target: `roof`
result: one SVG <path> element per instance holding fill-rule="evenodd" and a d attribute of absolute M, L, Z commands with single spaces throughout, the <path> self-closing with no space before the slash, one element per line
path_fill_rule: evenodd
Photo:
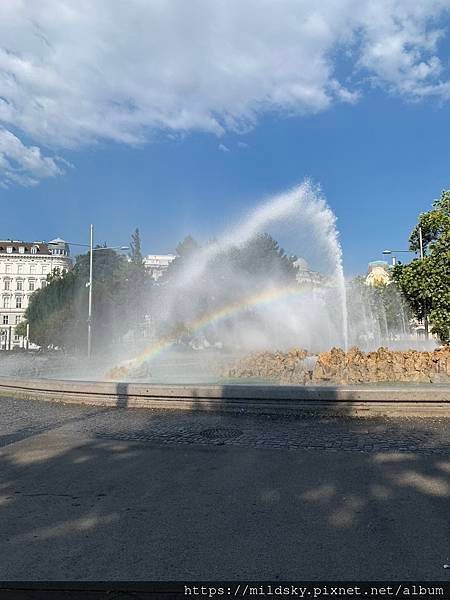
<path fill-rule="evenodd" d="M 377 266 L 382 267 L 387 267 L 389 266 L 387 262 L 386 261 L 378 260 L 376 261 L 369 262 L 369 267 Z"/>
<path fill-rule="evenodd" d="M 21 254 L 21 256 L 28 255 L 50 255 L 49 244 L 55 245 L 58 244 L 67 244 L 61 238 L 57 238 L 51 242 L 37 241 L 30 242 L 14 240 L 0 240 L 0 253 L 7 253 L 7 248 L 12 246 L 13 250 L 7 254 L 9 255 Z M 36 247 L 36 251 L 32 253 L 31 249 Z M 19 248 L 24 248 L 20 253 Z"/>
<path fill-rule="evenodd" d="M 42 241 L 38 242 L 29 242 L 9 240 L 0 240 L 0 253 L 6 253 L 6 247 L 13 247 L 12 254 L 19 254 L 19 248 L 24 248 L 24 254 L 28 254 L 31 253 L 31 248 L 35 246 L 37 250 L 36 254 L 49 254 L 48 244 Z"/>

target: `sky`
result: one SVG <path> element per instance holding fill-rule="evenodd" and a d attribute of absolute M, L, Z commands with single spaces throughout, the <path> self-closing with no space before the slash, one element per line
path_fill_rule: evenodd
<path fill-rule="evenodd" d="M 112 245 L 128 244 L 132 231 L 139 226 L 145 253 L 171 253 L 186 234 L 206 241 L 233 224 L 270 195 L 286 191 L 307 177 L 320 186 L 336 216 L 347 274 L 365 273 L 368 261 L 381 259 L 384 248 L 406 249 L 409 233 L 417 218 L 450 183 L 449 111 L 450 99 L 450 0 L 380 0 L 376 2 L 359 0 L 165 0 L 1 0 L 0 11 L 0 238 L 46 241 L 58 236 L 72 242 L 87 243 L 89 224 L 94 223 L 97 242 Z M 300 248 L 285 248 L 300 255 Z"/>

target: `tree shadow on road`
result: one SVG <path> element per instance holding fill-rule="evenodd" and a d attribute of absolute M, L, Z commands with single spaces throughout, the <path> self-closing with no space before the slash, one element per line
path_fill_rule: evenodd
<path fill-rule="evenodd" d="M 448 538 L 450 483 L 450 463 L 448 453 L 332 451 L 324 448 L 291 450 L 205 445 L 171 446 L 115 440 L 97 440 L 48 429 L 0 449 L 0 545 L 1 551 L 0 578 L 28 580 L 78 579 L 83 580 L 161 580 L 230 579 L 302 580 L 315 579 L 386 580 L 393 579 L 432 580 L 449 579 L 442 565 L 450 562 Z"/>

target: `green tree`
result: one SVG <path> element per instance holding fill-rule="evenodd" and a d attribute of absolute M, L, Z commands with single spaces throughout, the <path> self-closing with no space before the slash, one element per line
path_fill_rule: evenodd
<path fill-rule="evenodd" d="M 423 246 L 425 254 L 429 251 L 431 252 L 436 244 L 440 241 L 448 238 L 450 229 L 450 190 L 442 192 L 439 199 L 434 200 L 432 210 L 420 214 L 418 222 L 412 231 L 409 239 L 410 251 L 419 252 L 420 248 L 420 241 L 419 230 L 421 227 Z"/>
<path fill-rule="evenodd" d="M 191 256 L 200 249 L 199 243 L 190 235 L 188 235 L 177 245 L 176 250 L 177 258 L 187 258 Z"/>
<path fill-rule="evenodd" d="M 93 254 L 93 312 L 92 317 L 94 333 L 93 340 L 94 351 L 120 340 L 126 332 L 142 325 L 145 300 L 145 296 L 149 290 L 147 285 L 150 280 L 146 273 L 142 263 L 129 261 L 113 250 L 97 246 Z M 89 279 L 89 253 L 76 257 L 74 268 L 68 272 L 53 272 L 47 279 L 47 285 L 32 294 L 25 316 L 30 326 L 30 340 L 46 348 L 50 344 L 77 351 L 84 351 L 87 343 L 88 291 L 86 284 Z"/>
<path fill-rule="evenodd" d="M 131 252 L 131 262 L 138 266 L 142 266 L 143 262 L 143 257 L 141 249 L 141 244 L 140 233 L 137 227 L 132 235 L 132 240 L 130 244 Z"/>
<path fill-rule="evenodd" d="M 126 277 L 128 297 L 128 306 L 126 310 L 128 327 L 136 332 L 141 331 L 145 316 L 149 311 L 149 305 L 151 296 L 152 280 L 145 268 L 141 247 L 141 241 L 139 229 L 137 227 L 132 235 L 132 239 L 130 246 L 132 251 L 127 270 Z"/>
<path fill-rule="evenodd" d="M 240 278 L 246 282 L 252 281 L 257 286 L 271 284 L 295 282 L 296 270 L 294 264 L 296 256 L 288 257 L 283 249 L 267 232 L 255 236 L 243 244 L 229 248 L 219 253 L 211 259 L 205 268 L 202 278 L 203 282 L 209 281 L 211 283 L 220 280 L 224 283 L 228 280 Z M 166 271 L 162 281 L 167 282 L 174 279 L 185 267 L 187 262 L 191 260 L 201 248 L 200 244 L 190 235 L 179 243 L 176 249 L 177 256 Z"/>
<path fill-rule="evenodd" d="M 408 264 L 398 264 L 393 271 L 393 276 L 409 303 L 416 317 L 422 320 L 427 312 L 431 327 L 431 331 L 437 335 L 444 344 L 450 343 L 450 191 L 443 191 L 440 198 L 434 201 L 432 211 L 420 214 L 417 226 L 413 230 L 410 237 L 410 250 L 417 252 L 419 248 L 419 229 L 421 227 L 424 252 L 424 259 L 416 258 Z"/>
<path fill-rule="evenodd" d="M 347 291 L 348 302 L 351 312 L 350 327 L 355 326 L 357 331 L 360 325 L 369 315 L 380 332 L 387 339 L 395 339 L 395 335 L 409 332 L 409 322 L 412 316 L 412 312 L 398 285 L 393 281 L 387 284 L 367 285 L 365 276 L 357 276 L 350 281 Z"/>
<path fill-rule="evenodd" d="M 166 271 L 160 281 L 154 296 L 154 313 L 160 310 L 164 316 L 166 303 L 166 293 L 171 297 L 175 290 L 180 301 L 171 303 L 170 319 L 179 323 L 187 324 L 199 317 L 226 305 L 243 300 L 273 286 L 283 286 L 295 283 L 297 271 L 293 263 L 296 257 L 288 257 L 284 251 L 268 233 L 257 235 L 241 245 L 226 248 L 219 252 L 211 252 L 211 258 L 205 263 L 196 260 L 198 252 L 203 250 L 190 235 L 177 246 L 177 256 Z M 212 250 L 217 249 L 216 242 L 211 241 Z M 192 278 L 187 270 L 194 266 Z M 199 263 L 202 267 L 197 272 L 195 268 Z"/>
<path fill-rule="evenodd" d="M 258 279 L 271 280 L 275 283 L 287 283 L 295 281 L 296 271 L 294 264 L 297 257 L 288 257 L 284 250 L 274 238 L 266 232 L 255 236 L 242 246 L 231 250 L 231 258 L 235 266 L 239 272 L 246 276 L 251 276 Z"/>
<path fill-rule="evenodd" d="M 15 334 L 21 336 L 21 337 L 25 337 L 27 334 L 27 321 L 23 320 L 15 327 Z"/>
<path fill-rule="evenodd" d="M 186 266 L 186 264 L 201 248 L 200 244 L 190 235 L 188 235 L 176 246 L 176 258 L 171 262 L 166 270 L 163 274 L 159 282 L 161 286 L 165 286 L 169 282 L 174 280 L 182 271 Z"/>

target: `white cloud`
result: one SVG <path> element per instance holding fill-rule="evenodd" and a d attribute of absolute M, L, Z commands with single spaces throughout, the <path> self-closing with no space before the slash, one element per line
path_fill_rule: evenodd
<path fill-rule="evenodd" d="M 450 0 L 338 0 L 244 0 L 129 0 L 120 3 L 109 0 L 4 0 L 0 1 L 0 124 L 55 152 L 104 141 L 138 145 L 151 139 L 156 130 L 169 134 L 200 130 L 220 135 L 227 131 L 245 131 L 254 126 L 263 113 L 305 114 L 323 111 L 338 102 L 357 102 L 367 81 L 412 100 L 435 96 L 445 100 L 450 97 L 448 66 L 439 54 L 439 39 L 446 33 Z M 36 181 L 42 176 L 23 165 L 22 178 Z M 39 156 L 39 160 L 49 168 L 58 169 L 55 159 Z M 349 77 L 341 76 L 340 56 L 345 56 Z M 36 154 L 37 147 L 27 149 Z"/>
<path fill-rule="evenodd" d="M 223 152 L 226 153 L 230 152 L 230 149 L 225 145 L 221 143 L 220 145 L 219 143 L 218 149 Z"/>
<path fill-rule="evenodd" d="M 41 178 L 52 177 L 62 174 L 63 171 L 59 163 L 69 164 L 57 157 L 56 158 L 44 157 L 38 147 L 34 146 L 25 146 L 14 134 L 0 126 L 0 183 L 3 188 L 7 188 L 9 184 L 14 183 L 26 186 L 32 186 L 37 184 Z"/>

